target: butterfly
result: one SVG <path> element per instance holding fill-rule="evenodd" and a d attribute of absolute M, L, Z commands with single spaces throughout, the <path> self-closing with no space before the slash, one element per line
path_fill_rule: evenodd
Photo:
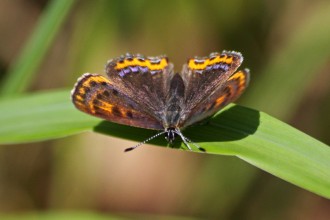
<path fill-rule="evenodd" d="M 220 53 L 212 53 L 206 57 L 197 57 L 191 58 L 184 64 L 180 73 L 175 72 L 173 66 L 166 56 L 146 57 L 139 54 L 134 55 L 128 54 L 109 60 L 106 65 L 105 70 L 107 77 L 99 74 L 86 73 L 79 78 L 71 93 L 72 101 L 76 108 L 88 114 L 102 118 L 109 121 L 125 125 L 162 131 L 146 140 L 124 151 L 129 151 L 134 149 L 150 140 L 163 134 L 171 145 L 176 137 L 180 137 L 188 149 L 192 150 L 189 142 L 202 151 L 205 150 L 191 141 L 182 134 L 181 130 L 214 114 L 229 103 L 234 101 L 241 95 L 248 85 L 250 76 L 249 69 L 236 71 L 243 61 L 242 53 L 231 51 L 224 51 Z"/>

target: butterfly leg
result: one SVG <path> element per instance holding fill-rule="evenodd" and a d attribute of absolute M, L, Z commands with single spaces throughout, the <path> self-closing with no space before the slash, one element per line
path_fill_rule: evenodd
<path fill-rule="evenodd" d="M 182 140 L 186 146 L 191 152 L 192 150 L 192 149 L 188 143 L 188 142 L 195 146 L 198 149 L 203 152 L 207 152 L 206 151 L 205 149 L 201 147 L 197 144 L 193 142 L 189 139 L 184 136 L 183 135 L 180 131 L 181 130 L 175 129 L 175 131 L 174 132 L 181 137 Z"/>

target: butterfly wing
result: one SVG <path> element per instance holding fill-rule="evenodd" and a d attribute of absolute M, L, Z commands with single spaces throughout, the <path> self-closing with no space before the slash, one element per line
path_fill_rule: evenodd
<path fill-rule="evenodd" d="M 150 115 L 152 115 L 160 121 L 164 120 L 166 101 L 171 79 L 173 78 L 173 65 L 168 62 L 168 58 L 164 56 L 152 57 L 144 57 L 140 55 L 136 55 L 126 54 L 126 55 L 109 61 L 106 67 L 106 72 L 111 82 L 121 88 L 121 91 L 133 100 L 140 106 Z"/>
<path fill-rule="evenodd" d="M 223 85 L 242 63 L 243 59 L 242 54 L 235 52 L 227 52 L 225 51 L 220 54 L 218 53 L 212 53 L 209 57 L 189 59 L 187 64 L 183 66 L 182 77 L 185 83 L 186 91 L 185 97 L 185 101 L 187 109 L 192 109 L 196 106 L 216 90 L 219 86 Z"/>
<path fill-rule="evenodd" d="M 122 87 L 116 84 L 103 76 L 96 74 L 90 74 L 88 73 L 79 78 L 71 94 L 72 100 L 75 106 L 80 110 L 84 112 L 116 123 L 138 127 L 149 129 L 161 130 L 163 127 L 159 120 L 148 113 L 149 112 L 144 111 L 144 105 L 143 107 L 122 90 Z"/>
<path fill-rule="evenodd" d="M 244 69 L 239 71 L 235 73 L 218 89 L 210 96 L 205 98 L 205 100 L 195 107 L 188 116 L 188 120 L 183 123 L 185 127 L 211 116 L 229 103 L 233 102 L 240 97 L 240 96 L 245 90 L 248 85 L 250 76 L 248 69 Z"/>
<path fill-rule="evenodd" d="M 234 73 L 241 64 L 243 60 L 242 54 L 235 52 L 227 52 L 225 51 L 220 54 L 216 53 L 211 54 L 210 57 L 190 59 L 184 67 L 182 74 L 186 85 L 186 92 L 185 103 L 186 109 L 182 114 L 179 126 L 185 127 L 212 115 L 227 104 L 237 99 L 247 86 L 249 79 L 249 74 L 248 70 L 240 71 L 234 74 Z"/>

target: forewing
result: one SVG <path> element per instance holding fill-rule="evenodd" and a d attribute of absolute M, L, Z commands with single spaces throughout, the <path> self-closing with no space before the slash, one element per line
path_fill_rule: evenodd
<path fill-rule="evenodd" d="M 124 93 L 135 101 L 139 105 L 144 107 L 146 112 L 154 116 L 160 120 L 164 119 L 164 111 L 166 104 L 166 98 L 169 88 L 170 81 L 173 76 L 173 65 L 168 62 L 168 58 L 164 56 L 152 57 L 144 57 L 140 55 L 136 55 L 126 54 L 126 55 L 109 61 L 106 66 L 106 72 L 111 82 L 121 88 Z"/>
<path fill-rule="evenodd" d="M 78 109 L 84 112 L 116 123 L 138 127 L 149 129 L 161 130 L 163 127 L 159 120 L 143 110 L 146 108 L 138 103 L 122 90 L 122 87 L 116 84 L 103 76 L 96 74 L 90 74 L 88 73 L 79 78 L 71 94 L 72 101 Z"/>
<path fill-rule="evenodd" d="M 186 111 L 188 112 L 195 108 L 224 84 L 229 78 L 237 69 L 241 65 L 243 58 L 241 54 L 237 52 L 231 52 L 223 51 L 221 54 L 217 53 L 212 53 L 207 57 L 200 58 L 196 57 L 188 60 L 188 64 L 184 65 L 181 75 L 185 83 L 185 101 Z"/>
<path fill-rule="evenodd" d="M 220 84 L 218 88 L 212 93 L 208 96 L 205 96 L 203 101 L 200 103 L 187 114 L 187 120 L 180 122 L 182 127 L 185 127 L 211 116 L 225 106 L 230 103 L 236 100 L 244 91 L 247 87 L 249 82 L 250 77 L 249 70 L 245 69 L 235 73 L 227 79 L 227 81 L 222 84 Z"/>

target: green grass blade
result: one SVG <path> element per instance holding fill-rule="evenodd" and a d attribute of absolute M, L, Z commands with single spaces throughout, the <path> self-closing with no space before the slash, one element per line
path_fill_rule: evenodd
<path fill-rule="evenodd" d="M 225 155 L 234 155 L 264 170 L 292 183 L 325 197 L 330 198 L 330 147 L 282 122 L 262 112 L 235 105 L 230 105 L 216 115 L 207 123 L 189 128 L 184 131 L 184 135 L 192 139 L 206 149 L 207 153 Z M 142 129 L 110 123 L 84 114 L 75 109 L 70 101 L 70 91 L 65 91 L 46 92 L 13 99 L 9 99 L 0 101 L 0 144 L 21 143 L 59 138 L 84 131 L 94 131 L 137 141 L 141 141 L 153 135 L 155 131 Z M 158 138 L 151 143 L 167 145 L 163 138 Z M 179 147 L 179 140 L 174 147 Z"/>
<path fill-rule="evenodd" d="M 70 92 L 67 90 L 63 91 L 60 91 L 44 93 L 38 93 L 34 95 L 30 95 L 19 98 L 6 99 L 0 102 L 1 113 L 3 113 L 0 117 L 0 143 L 21 143 L 47 140 L 66 136 L 90 129 L 101 121 L 100 119 L 94 118 L 76 111 L 72 105 L 70 98 Z"/>
<path fill-rule="evenodd" d="M 39 66 L 41 62 L 57 33 L 66 16 L 74 2 L 74 0 L 52 0 L 42 15 L 36 28 L 20 55 L 10 68 L 6 76 L 0 89 L 0 94 L 3 96 L 7 96 L 22 92 L 26 90 L 33 78 L 36 73 Z"/>

